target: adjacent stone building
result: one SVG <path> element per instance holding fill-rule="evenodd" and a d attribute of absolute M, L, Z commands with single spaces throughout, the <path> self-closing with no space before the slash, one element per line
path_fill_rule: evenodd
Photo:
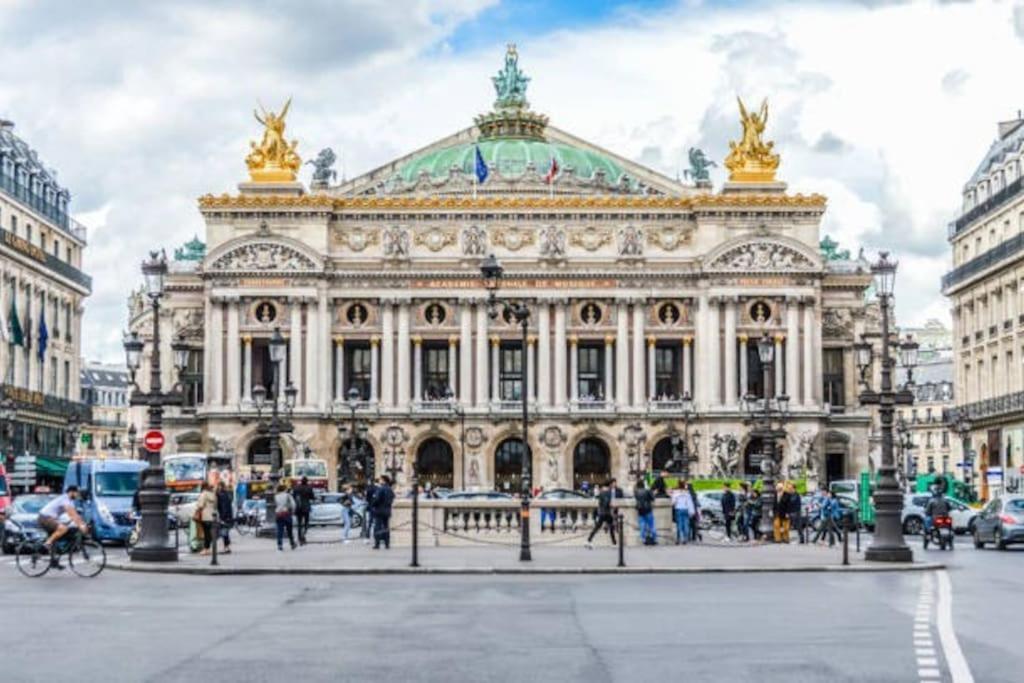
<path fill-rule="evenodd" d="M 83 362 L 80 377 L 81 401 L 91 408 L 91 419 L 82 426 L 78 449 L 79 454 L 89 457 L 134 457 L 129 441 L 129 399 L 130 381 L 127 369 L 122 365 L 93 362 Z"/>
<path fill-rule="evenodd" d="M 297 150 L 284 136 L 284 114 L 261 113 L 267 129 L 248 157 L 250 177 L 234 194 L 206 195 L 198 203 L 207 228 L 202 258 L 173 261 L 161 325 L 166 360 L 172 340 L 181 336 L 194 350 L 182 382 L 187 406 L 165 418 L 171 450 L 228 449 L 241 465 L 264 463 L 269 443 L 259 432 L 252 387 L 271 384 L 268 342 L 276 327 L 288 338 L 285 375 L 298 391 L 294 435 L 284 439 L 286 458 L 306 446 L 328 461 L 331 480 L 391 469 L 404 481 L 414 459 L 421 479 L 451 487 L 516 489 L 524 452 L 518 420 L 524 373 L 529 377 L 530 444 L 535 484 L 571 488 L 616 476 L 621 481 L 670 460 L 672 431 L 682 431 L 681 396 L 695 399 L 690 431 L 701 475 L 755 475 L 763 446 L 744 423 L 743 396 L 789 395 L 791 415 L 782 449 L 786 474 L 833 478 L 852 476 L 868 465 L 869 412 L 857 405 L 853 341 L 877 324 L 864 300 L 871 277 L 864 259 L 824 258 L 819 248 L 824 196 L 791 194 L 775 177 L 780 158 L 762 138 L 767 110 L 745 110 L 726 164 L 731 179 L 717 192 L 708 179 L 708 161 L 699 150 L 691 150 L 692 183 L 680 183 L 555 127 L 525 101 L 526 82 L 513 49 L 494 81 L 498 101 L 473 125 L 357 178 L 332 186 L 331 153 L 322 151 L 310 188 L 296 181 Z M 507 271 L 498 297 L 522 299 L 531 309 L 527 362 L 522 364 L 520 332 L 512 320 L 489 316 L 479 263 L 493 252 Z M 340 457 L 350 415 L 346 397 L 353 388 L 358 396 L 356 418 L 365 425 L 366 462 Z M 139 294 L 130 301 L 130 329 L 151 336 L 150 312 Z M 778 362 L 765 378 L 756 342 L 767 334 Z M 177 379 L 166 370 L 165 387 Z"/>

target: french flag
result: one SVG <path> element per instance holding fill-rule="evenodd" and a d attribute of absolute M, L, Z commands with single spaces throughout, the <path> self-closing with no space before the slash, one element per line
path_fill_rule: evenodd
<path fill-rule="evenodd" d="M 554 179 L 558 173 L 560 169 L 556 159 L 554 156 L 552 156 L 549 168 L 544 178 L 544 182 L 548 184 L 552 184 Z"/>

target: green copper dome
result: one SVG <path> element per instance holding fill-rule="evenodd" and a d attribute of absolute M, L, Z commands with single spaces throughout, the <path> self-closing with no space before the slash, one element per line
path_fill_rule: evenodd
<path fill-rule="evenodd" d="M 492 138 L 473 143 L 465 143 L 429 152 L 407 163 L 397 172 L 405 183 L 414 183 L 424 171 L 434 180 L 439 180 L 448 176 L 451 169 L 458 168 L 468 176 L 472 176 L 475 168 L 475 148 L 479 147 L 481 154 L 491 173 L 496 172 L 505 179 L 512 179 L 523 175 L 531 161 L 536 174 L 545 175 L 550 167 L 552 156 L 556 159 L 561 174 L 571 169 L 576 177 L 583 180 L 592 180 L 598 171 L 602 171 L 606 182 L 611 185 L 617 184 L 625 172 L 617 162 L 602 154 L 560 143 L 533 139 L 509 138 Z"/>

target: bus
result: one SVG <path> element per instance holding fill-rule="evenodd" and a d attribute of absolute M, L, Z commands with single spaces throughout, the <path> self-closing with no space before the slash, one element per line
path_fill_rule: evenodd
<path fill-rule="evenodd" d="M 284 482 L 288 487 L 306 477 L 310 486 L 316 489 L 326 491 L 328 487 L 328 470 L 326 460 L 315 458 L 288 459 L 284 464 Z"/>
<path fill-rule="evenodd" d="M 167 488 L 173 492 L 198 492 L 205 480 L 215 487 L 223 477 L 229 487 L 233 486 L 232 467 L 233 458 L 232 454 L 181 453 L 163 456 L 163 462 Z"/>

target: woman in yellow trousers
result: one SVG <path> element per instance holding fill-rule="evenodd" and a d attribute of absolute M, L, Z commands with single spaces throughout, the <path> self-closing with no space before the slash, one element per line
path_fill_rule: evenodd
<path fill-rule="evenodd" d="M 774 541 L 777 543 L 788 543 L 790 535 L 790 522 L 788 514 L 788 508 L 789 496 L 782 481 L 776 484 L 776 493 L 775 506 L 773 512 L 773 529 Z"/>

